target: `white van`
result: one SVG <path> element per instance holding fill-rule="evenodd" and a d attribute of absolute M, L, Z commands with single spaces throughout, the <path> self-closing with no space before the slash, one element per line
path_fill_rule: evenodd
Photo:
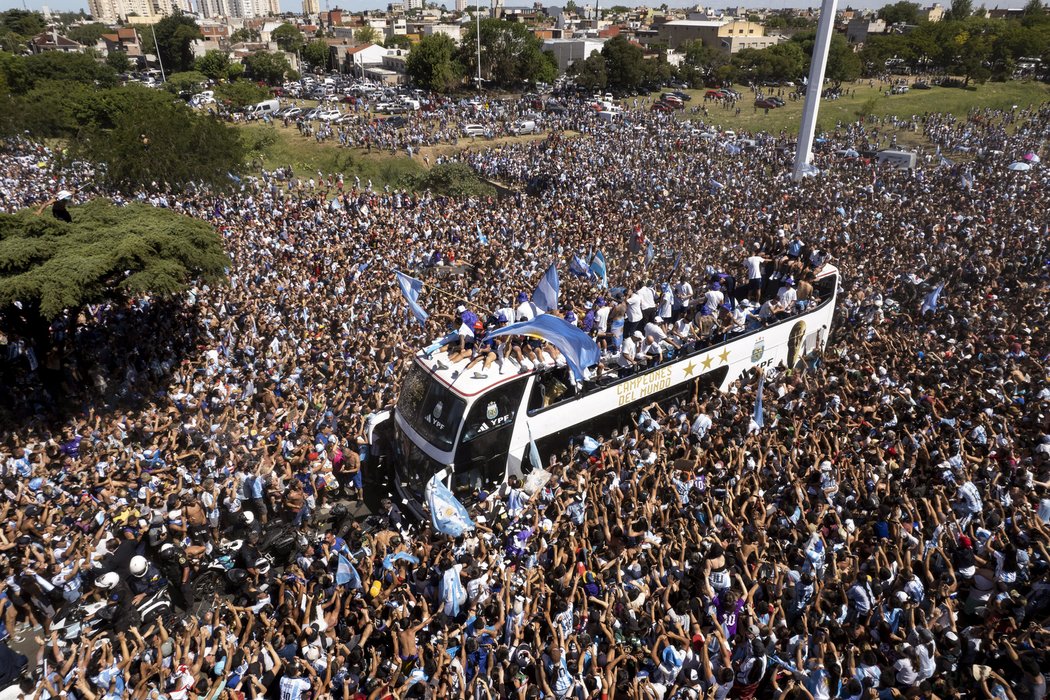
<path fill-rule="evenodd" d="M 246 110 L 247 119 L 258 119 L 268 115 L 271 115 L 280 109 L 280 99 L 271 99 L 253 105 Z"/>
<path fill-rule="evenodd" d="M 877 164 L 880 166 L 885 165 L 889 165 L 896 168 L 910 169 L 915 167 L 917 158 L 916 153 L 908 151 L 892 150 L 887 149 L 877 152 Z"/>
<path fill-rule="evenodd" d="M 537 133 L 539 128 L 536 122 L 532 120 L 519 120 L 512 125 L 510 131 L 516 135 L 521 135 Z"/>
<path fill-rule="evenodd" d="M 619 113 L 614 111 L 608 110 L 602 110 L 597 113 L 598 118 L 603 121 L 612 122 Z"/>

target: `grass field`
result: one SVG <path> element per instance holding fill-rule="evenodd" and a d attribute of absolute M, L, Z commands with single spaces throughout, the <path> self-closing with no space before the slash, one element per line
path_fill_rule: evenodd
<path fill-rule="evenodd" d="M 973 107 L 1007 109 L 1015 105 L 1022 107 L 1050 100 L 1050 85 L 1039 82 L 1021 82 L 987 83 L 970 89 L 934 87 L 929 90 L 913 90 L 901 95 L 885 95 L 886 84 L 869 87 L 868 81 L 859 81 L 844 87 L 856 94 L 833 100 L 822 100 L 818 121 L 818 131 L 832 131 L 838 122 L 853 122 L 863 115 L 911 117 L 929 112 L 948 112 L 962 116 Z M 696 116 L 723 129 L 778 134 L 782 131 L 797 133 L 801 118 L 803 101 L 789 102 L 783 107 L 769 110 L 768 115 L 762 108 L 756 111 L 753 106 L 754 96 L 747 87 L 737 86 L 743 97 L 740 102 L 741 115 L 722 109 L 713 102 L 707 103 L 709 117 Z M 687 106 L 703 105 L 704 90 L 690 90 L 695 97 Z"/>
<path fill-rule="evenodd" d="M 356 175 L 363 181 L 372 180 L 376 186 L 388 185 L 395 186 L 407 177 L 423 171 L 422 163 L 403 154 L 391 156 L 389 151 L 383 152 L 352 148 L 341 148 L 331 141 L 318 143 L 313 139 L 301 136 L 294 127 L 272 126 L 254 123 L 241 125 L 251 146 L 250 158 L 255 166 L 268 169 L 290 165 L 299 176 L 310 177 L 321 171 L 324 175 L 341 173 L 349 177 Z"/>
<path fill-rule="evenodd" d="M 320 143 L 300 135 L 296 128 L 249 123 L 240 125 L 251 145 L 251 159 L 255 167 L 270 169 L 290 165 L 300 176 L 309 177 L 321 173 L 343 173 L 346 177 L 358 176 L 363 181 L 371 180 L 375 186 L 396 186 L 424 170 L 423 154 L 429 156 L 432 163 L 436 156 L 468 149 L 475 150 L 546 137 L 541 135 L 484 140 L 461 139 L 457 146 L 446 144 L 422 148 L 413 159 L 401 151 L 397 154 L 354 148 L 340 148 L 332 141 Z M 930 112 L 947 112 L 962 116 L 973 108 L 1008 109 L 1015 105 L 1024 107 L 1050 100 L 1050 85 L 1038 82 L 987 83 L 967 89 L 934 87 L 930 90 L 914 90 L 902 95 L 885 95 L 888 85 L 876 83 L 872 88 L 866 80 L 845 86 L 847 95 L 838 100 L 822 100 L 817 131 L 832 131 L 838 122 L 852 122 L 865 115 L 910 117 Z M 744 86 L 736 86 L 742 95 L 740 116 L 714 102 L 703 103 L 704 90 L 689 90 L 694 99 L 686 106 L 707 105 L 709 116 L 678 112 L 683 118 L 701 119 L 720 128 L 744 132 L 795 135 L 798 131 L 803 105 L 801 101 L 789 102 L 783 107 L 767 111 L 753 108 L 754 94 Z M 902 131 L 897 133 L 899 144 L 914 147 L 926 144 L 921 133 Z M 883 128 L 882 132 L 887 135 L 892 129 Z"/>

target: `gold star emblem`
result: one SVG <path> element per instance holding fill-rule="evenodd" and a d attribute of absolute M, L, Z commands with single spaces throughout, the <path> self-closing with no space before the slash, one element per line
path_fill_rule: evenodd
<path fill-rule="evenodd" d="M 701 363 L 705 370 L 709 370 L 712 362 L 713 358 L 709 356 L 706 356 Z"/>
<path fill-rule="evenodd" d="M 684 367 L 684 377 L 690 377 L 692 376 L 696 366 L 695 362 L 691 362 Z"/>
<path fill-rule="evenodd" d="M 722 352 L 718 356 L 721 363 L 726 363 L 730 354 L 727 348 L 724 348 Z"/>

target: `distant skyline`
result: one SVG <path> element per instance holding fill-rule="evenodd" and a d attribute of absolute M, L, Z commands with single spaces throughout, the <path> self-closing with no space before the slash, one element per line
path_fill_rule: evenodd
<path fill-rule="evenodd" d="M 21 0 L 0 0 L 0 10 L 5 10 L 26 7 L 31 10 L 39 10 L 45 5 L 53 11 L 87 11 L 87 4 L 86 0 Z M 330 0 L 330 6 L 352 11 L 371 9 L 385 10 L 389 1 L 373 0 L 342 0 L 338 2 Z M 819 7 L 820 2 L 764 2 L 760 0 L 743 0 L 733 5 L 754 8 Z M 851 2 L 839 0 L 839 8 L 844 9 L 847 5 L 860 9 L 876 9 L 892 2 L 894 0 L 855 0 Z M 281 0 L 281 9 L 286 12 L 300 12 L 302 5 L 301 0 Z M 696 6 L 697 2 L 690 2 L 678 0 L 670 0 L 666 3 L 671 7 L 680 8 Z M 616 1 L 600 1 L 599 6 L 609 6 L 621 4 L 633 7 L 643 3 Z M 999 3 L 993 1 L 984 3 L 991 8 L 998 4 L 1004 6 L 1023 6 L 1023 1 Z M 530 0 L 505 0 L 505 4 L 518 5 L 532 5 Z M 545 5 L 564 5 L 567 0 L 544 0 Z M 721 4 L 714 5 L 701 3 L 706 7 L 724 8 L 730 4 L 720 0 Z M 455 4 L 454 0 L 446 0 L 442 3 L 451 9 Z M 921 6 L 932 5 L 933 1 L 917 0 Z M 650 6 L 660 6 L 664 1 L 650 0 Z M 950 4 L 950 0 L 939 0 L 944 6 Z M 323 10 L 326 3 L 322 0 L 321 5 Z M 975 1 L 975 6 L 982 4 Z"/>

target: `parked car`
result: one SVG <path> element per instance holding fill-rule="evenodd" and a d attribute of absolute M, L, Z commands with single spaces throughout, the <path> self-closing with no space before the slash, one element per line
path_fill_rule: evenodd
<path fill-rule="evenodd" d="M 775 109 L 779 106 L 775 102 L 768 98 L 755 99 L 754 106 L 760 109 Z"/>
<path fill-rule="evenodd" d="M 931 86 L 928 82 L 924 81 L 917 81 L 911 86 L 913 89 L 926 90 L 930 90 Z"/>
<path fill-rule="evenodd" d="M 895 95 L 908 93 L 909 87 L 906 85 L 896 85 L 891 88 L 891 93 Z"/>
<path fill-rule="evenodd" d="M 665 102 L 656 102 L 651 106 L 650 110 L 654 112 L 671 112 L 674 108 Z"/>
<path fill-rule="evenodd" d="M 692 96 L 687 93 L 680 91 L 676 91 L 670 94 L 677 97 L 685 102 L 692 101 Z"/>
<path fill-rule="evenodd" d="M 465 124 L 462 128 L 462 132 L 464 136 L 484 136 L 487 130 L 485 126 L 478 124 Z"/>
<path fill-rule="evenodd" d="M 328 122 L 333 122 L 341 117 L 342 113 L 337 110 L 322 110 L 316 117 L 317 121 Z"/>

